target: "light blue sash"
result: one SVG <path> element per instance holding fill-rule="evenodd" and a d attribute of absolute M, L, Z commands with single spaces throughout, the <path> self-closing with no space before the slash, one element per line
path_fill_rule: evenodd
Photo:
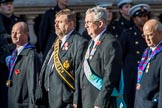
<path fill-rule="evenodd" d="M 102 78 L 99 77 L 92 73 L 90 67 L 89 68 L 89 64 L 86 58 L 84 61 L 84 67 L 83 65 L 84 69 L 84 72 L 87 78 L 91 84 L 95 86 L 98 90 L 101 90 L 103 82 Z"/>

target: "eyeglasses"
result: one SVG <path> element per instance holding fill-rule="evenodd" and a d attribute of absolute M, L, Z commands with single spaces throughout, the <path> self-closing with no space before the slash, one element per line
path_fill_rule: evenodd
<path fill-rule="evenodd" d="M 99 21 L 85 21 L 84 23 L 88 25 L 93 24 Z"/>
<path fill-rule="evenodd" d="M 153 37 L 156 33 L 157 32 L 153 32 L 149 34 L 142 34 L 142 37 L 144 38 L 148 37 L 146 38 L 150 37 Z"/>

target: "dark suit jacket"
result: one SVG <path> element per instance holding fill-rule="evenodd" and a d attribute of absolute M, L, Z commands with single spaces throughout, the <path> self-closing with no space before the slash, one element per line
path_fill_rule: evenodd
<path fill-rule="evenodd" d="M 134 106 L 135 92 L 137 76 L 137 68 L 142 56 L 142 54 L 144 50 L 147 46 L 147 45 L 143 37 L 142 38 L 142 33 L 137 26 L 135 26 L 131 29 L 128 29 L 122 33 L 119 39 L 122 47 L 123 57 L 123 69 L 124 87 L 124 98 L 128 108 L 130 107 L 131 108 Z"/>
<path fill-rule="evenodd" d="M 147 73 L 145 72 L 142 79 L 141 84 L 141 88 L 138 90 L 136 90 L 135 107 L 136 108 L 162 108 L 162 52 L 161 52 L 153 58 L 150 63 L 150 67 Z M 158 102 L 153 102 L 154 99 L 158 99 Z"/>
<path fill-rule="evenodd" d="M 87 79 L 83 71 L 83 68 L 81 68 L 80 79 L 81 80 L 76 83 L 76 86 L 78 82 L 80 83 L 80 87 L 77 87 L 77 89 L 75 93 L 74 102 L 74 103 L 78 105 L 78 107 L 82 106 L 82 108 L 93 108 L 94 106 L 95 105 L 100 107 L 101 108 L 106 108 L 106 107 L 108 103 L 112 92 L 114 88 L 114 87 L 118 87 L 120 79 L 121 66 L 122 62 L 122 56 L 121 47 L 119 43 L 116 38 L 112 35 L 105 32 L 100 39 L 101 43 L 96 49 L 96 51 L 94 55 L 90 61 L 89 60 L 90 65 L 95 72 L 94 74 L 95 74 L 103 79 L 103 83 L 102 87 L 100 91 L 91 84 Z M 81 100 L 80 104 L 78 100 L 79 99 Z"/>
<path fill-rule="evenodd" d="M 37 53 L 35 49 L 27 48 L 23 50 L 18 57 L 14 67 L 12 76 L 11 81 L 12 79 L 12 83 L 11 87 L 8 88 L 8 108 L 34 108 L 35 96 L 35 90 L 38 79 L 39 74 L 41 65 L 40 60 Z M 19 71 L 20 72 L 19 74 L 15 74 L 15 71 Z"/>
<path fill-rule="evenodd" d="M 47 56 L 42 67 L 41 71 L 40 80 L 41 78 L 40 84 L 42 84 L 43 88 L 45 88 L 46 91 L 48 91 L 48 96 L 49 104 L 50 108 L 65 108 L 67 104 L 72 104 L 73 100 L 73 90 L 70 89 L 60 77 L 56 71 L 55 66 L 51 71 L 51 67 L 53 64 L 54 60 L 53 56 L 52 59 L 49 63 L 49 58 L 50 58 L 53 51 L 53 47 L 52 47 Z M 66 42 L 70 43 L 69 44 L 68 50 L 61 50 L 60 48 L 59 55 L 60 59 L 62 63 L 66 60 L 68 59 L 70 62 L 70 69 L 67 71 L 70 72 L 74 77 L 75 75 L 75 73 L 83 57 L 83 56 L 87 41 L 82 37 L 75 31 L 74 31 L 67 40 Z"/>

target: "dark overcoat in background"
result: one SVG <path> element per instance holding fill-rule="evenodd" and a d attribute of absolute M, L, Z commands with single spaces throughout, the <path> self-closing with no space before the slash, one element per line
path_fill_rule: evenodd
<path fill-rule="evenodd" d="M 119 39 L 122 47 L 123 57 L 123 69 L 124 87 L 124 99 L 128 108 L 132 108 L 134 105 L 135 94 L 137 78 L 137 68 L 142 56 L 142 54 L 144 50 L 147 46 L 145 40 L 142 36 L 142 33 L 137 26 L 135 26 L 131 29 L 128 29 L 124 32 L 121 35 Z"/>

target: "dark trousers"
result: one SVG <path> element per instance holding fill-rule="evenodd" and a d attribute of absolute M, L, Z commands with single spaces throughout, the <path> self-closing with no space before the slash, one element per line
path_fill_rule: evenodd
<path fill-rule="evenodd" d="M 117 108 L 117 107 L 116 104 L 117 106 L 116 100 L 117 100 L 115 96 L 111 96 L 108 104 L 106 108 Z"/>

